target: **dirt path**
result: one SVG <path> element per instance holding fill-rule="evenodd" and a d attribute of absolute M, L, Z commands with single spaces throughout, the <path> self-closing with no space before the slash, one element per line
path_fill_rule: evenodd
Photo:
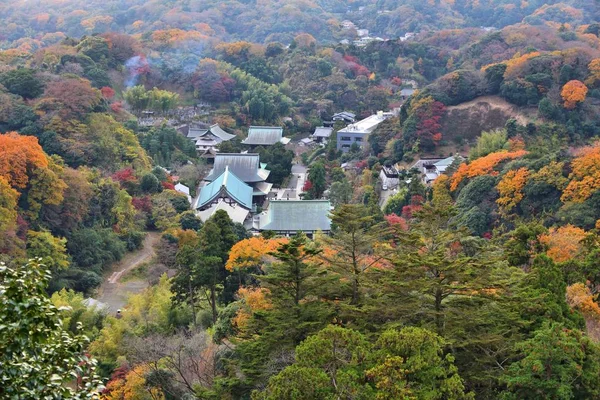
<path fill-rule="evenodd" d="M 160 234 L 156 232 L 148 232 L 144 240 L 142 248 L 136 251 L 129 253 L 120 261 L 112 266 L 111 270 L 100 287 L 95 298 L 109 307 L 109 312 L 116 312 L 116 310 L 124 307 L 127 301 L 129 295 L 141 292 L 149 284 L 144 280 L 133 280 L 125 282 L 120 282 L 120 280 L 125 274 L 143 263 L 151 260 L 155 255 L 154 247 L 158 242 L 160 238 Z"/>

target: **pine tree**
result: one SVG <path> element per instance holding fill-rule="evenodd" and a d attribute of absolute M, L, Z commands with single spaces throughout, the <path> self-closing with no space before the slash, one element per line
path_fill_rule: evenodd
<path fill-rule="evenodd" d="M 269 293 L 267 299 L 272 306 L 267 310 L 254 311 L 241 337 L 242 341 L 238 345 L 237 350 L 240 356 L 242 370 L 253 383 L 265 382 L 274 369 L 269 366 L 278 355 L 292 352 L 295 346 L 311 334 L 326 326 L 330 321 L 332 314 L 330 304 L 324 301 L 328 288 L 328 273 L 315 261 L 320 250 L 302 234 L 297 234 L 271 254 L 277 260 L 273 264 L 264 266 L 265 274 L 256 276 L 261 286 Z"/>
<path fill-rule="evenodd" d="M 363 275 L 376 266 L 383 260 L 383 255 L 375 253 L 375 246 L 378 239 L 383 236 L 380 225 L 374 225 L 374 217 L 368 214 L 365 206 L 358 204 L 347 204 L 341 206 L 333 212 L 331 219 L 334 226 L 333 237 L 324 239 L 326 245 L 332 250 L 333 256 L 323 256 L 327 263 L 331 265 L 332 270 L 339 274 L 342 281 L 350 282 L 351 291 L 349 305 L 357 306 L 361 305 Z"/>

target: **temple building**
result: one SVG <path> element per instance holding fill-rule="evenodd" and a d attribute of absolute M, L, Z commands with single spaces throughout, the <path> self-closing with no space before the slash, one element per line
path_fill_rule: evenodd
<path fill-rule="evenodd" d="M 289 143 L 290 139 L 283 137 L 283 127 L 254 126 L 250 126 L 247 138 L 242 141 L 242 145 L 243 144 L 253 147 L 264 146 L 271 146 L 277 143 L 281 143 L 285 144 Z"/>
<path fill-rule="evenodd" d="M 253 228 L 259 232 L 266 231 L 272 231 L 279 235 L 294 235 L 300 231 L 311 237 L 318 231 L 328 234 L 331 230 L 331 222 L 330 215 L 332 207 L 329 200 L 271 200 L 267 210 L 254 218 Z"/>
<path fill-rule="evenodd" d="M 241 180 L 252 188 L 254 199 L 253 203 L 260 203 L 270 193 L 273 184 L 265 182 L 271 172 L 266 169 L 266 164 L 260 162 L 260 158 L 259 154 L 248 153 L 244 154 L 230 153 L 218 153 L 215 157 L 213 168 L 204 180 L 208 182 L 211 182 L 218 178 L 227 168 Z"/>
<path fill-rule="evenodd" d="M 252 209 L 253 201 L 253 189 L 231 171 L 226 165 L 223 172 L 212 181 L 201 188 L 200 194 L 194 207 L 202 221 L 207 221 L 217 210 L 225 210 L 234 222 L 243 223 L 249 215 Z"/>
<path fill-rule="evenodd" d="M 186 136 L 195 143 L 197 151 L 202 158 L 214 158 L 218 151 L 217 146 L 221 143 L 235 138 L 235 135 L 225 132 L 218 124 L 214 124 L 207 129 L 201 129 L 190 127 Z"/>

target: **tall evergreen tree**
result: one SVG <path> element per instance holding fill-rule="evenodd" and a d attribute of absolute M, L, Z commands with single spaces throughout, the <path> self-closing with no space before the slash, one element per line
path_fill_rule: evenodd
<path fill-rule="evenodd" d="M 245 340 L 239 343 L 237 350 L 241 358 L 241 369 L 253 383 L 264 382 L 272 372 L 273 367 L 268 367 L 279 354 L 293 351 L 294 347 L 311 334 L 324 327 L 330 320 L 332 315 L 330 303 L 324 301 L 328 290 L 328 273 L 316 262 L 320 250 L 302 234 L 298 234 L 282 245 L 271 255 L 277 260 L 270 265 L 263 266 L 265 274 L 257 276 L 261 285 L 268 293 L 267 299 L 271 304 L 269 310 L 256 311 L 252 315 L 247 328 L 242 336 Z"/>
<path fill-rule="evenodd" d="M 374 224 L 374 218 L 368 214 L 366 206 L 359 204 L 345 204 L 336 209 L 332 214 L 331 218 L 334 228 L 332 237 L 324 239 L 325 243 L 332 251 L 333 255 L 329 256 L 325 255 L 323 257 L 331 266 L 333 271 L 339 274 L 342 281 L 350 282 L 350 293 L 349 304 L 355 306 L 361 305 L 363 275 L 383 260 L 383 255 L 375 253 L 375 248 L 378 237 L 383 237 L 382 227 Z"/>

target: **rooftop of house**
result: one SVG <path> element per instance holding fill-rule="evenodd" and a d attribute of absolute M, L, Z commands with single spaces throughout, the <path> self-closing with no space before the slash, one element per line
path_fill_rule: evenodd
<path fill-rule="evenodd" d="M 207 129 L 202 129 L 190 127 L 186 136 L 191 139 L 199 139 L 204 137 L 210 133 L 215 137 L 219 139 L 219 142 L 223 141 L 227 141 L 233 139 L 235 135 L 225 132 L 218 124 L 214 124 Z"/>
<path fill-rule="evenodd" d="M 387 177 L 398 177 L 399 173 L 397 169 L 395 167 L 391 166 L 384 166 L 383 165 L 382 170 Z"/>
<path fill-rule="evenodd" d="M 416 91 L 415 89 L 409 88 L 404 88 L 406 89 L 401 89 L 400 93 L 402 97 L 403 96 L 407 97 L 413 95 Z"/>
<path fill-rule="evenodd" d="M 356 116 L 355 114 L 347 111 L 343 111 L 333 115 L 332 119 L 335 120 L 346 120 L 351 121 L 353 122 L 355 120 Z"/>
<path fill-rule="evenodd" d="M 378 112 L 378 113 L 370 116 L 360 121 L 351 124 L 344 128 L 339 131 L 341 133 L 370 133 L 382 122 L 387 118 L 387 115 L 382 112 Z"/>
<path fill-rule="evenodd" d="M 317 127 L 314 132 L 313 135 L 314 137 L 329 138 L 331 135 L 333 131 L 333 128 L 331 127 Z"/>
<path fill-rule="evenodd" d="M 259 230 L 266 230 L 292 232 L 305 231 L 303 232 L 326 231 L 331 231 L 331 221 L 330 217 L 331 209 L 331 205 L 329 200 L 272 200 L 269 204 L 268 210 L 259 216 Z"/>
<path fill-rule="evenodd" d="M 283 137 L 283 127 L 252 126 L 251 126 L 248 133 L 248 137 L 242 141 L 243 144 L 252 145 L 273 145 L 281 141 Z"/>
<path fill-rule="evenodd" d="M 252 201 L 253 189 L 245 183 L 233 173 L 232 173 L 226 165 L 224 172 L 213 181 L 203 187 L 202 188 L 195 208 L 201 208 L 211 203 L 225 190 L 228 196 L 247 209 L 252 209 Z"/>
<path fill-rule="evenodd" d="M 180 183 L 177 183 L 174 187 L 176 191 L 189 195 L 190 194 L 190 190 L 187 186 Z"/>
<path fill-rule="evenodd" d="M 452 164 L 456 158 L 456 156 L 451 156 L 436 162 L 433 164 L 437 167 L 446 167 Z"/>
<path fill-rule="evenodd" d="M 249 183 L 262 182 L 268 178 L 270 171 L 266 170 L 260 162 L 259 154 L 249 153 L 244 154 L 232 153 L 216 153 L 213 168 L 209 174 L 204 180 L 209 181 L 213 181 L 225 171 L 226 167 L 244 182 Z"/>

